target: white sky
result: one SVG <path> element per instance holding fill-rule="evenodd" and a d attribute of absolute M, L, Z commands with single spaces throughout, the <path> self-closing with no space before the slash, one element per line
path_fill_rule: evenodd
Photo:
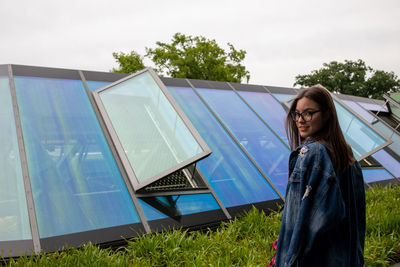
<path fill-rule="evenodd" d="M 228 41 L 238 49 L 245 49 L 247 53 L 244 64 L 250 72 L 250 84 L 292 87 L 297 74 L 309 74 L 312 70 L 321 68 L 324 62 L 362 59 L 372 68 L 394 72 L 400 77 L 400 0 L 301 0 L 282 1 L 260 0 L 237 1 L 216 0 L 211 1 L 171 0 L 166 1 L 156 0 L 142 1 L 68 0 L 0 0 L 0 64 L 19 64 L 50 67 L 102 71 L 107 71 L 117 66 L 111 52 L 129 52 L 133 50 L 143 55 L 146 47 L 155 47 L 156 41 L 169 42 L 175 32 L 179 32 L 189 35 L 201 35 L 214 40 L 225 49 Z M 147 66 L 152 64 L 146 60 Z"/>

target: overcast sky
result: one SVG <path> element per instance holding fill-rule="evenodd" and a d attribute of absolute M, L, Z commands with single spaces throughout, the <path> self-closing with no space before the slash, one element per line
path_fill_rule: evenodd
<path fill-rule="evenodd" d="M 143 55 L 146 47 L 155 47 L 156 41 L 169 42 L 174 33 L 178 32 L 189 35 L 201 35 L 214 40 L 221 46 L 226 49 L 229 41 L 238 49 L 248 51 L 244 64 L 250 72 L 250 84 L 292 87 L 297 74 L 306 74 L 321 67 L 324 62 L 362 59 L 372 68 L 394 72 L 400 77 L 400 0 L 337 0 L 333 1 L 317 0 L 288 1 L 252 0 L 243 1 L 207 0 L 198 1 L 158 0 L 139 1 L 69 0 L 0 0 L 0 64 L 19 64 L 50 67 L 102 71 L 107 71 L 117 66 L 111 52 L 129 52 L 133 50 Z"/>

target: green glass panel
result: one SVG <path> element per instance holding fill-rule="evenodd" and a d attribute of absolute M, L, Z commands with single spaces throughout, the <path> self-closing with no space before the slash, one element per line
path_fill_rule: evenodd
<path fill-rule="evenodd" d="M 162 173 L 167 172 L 175 167 L 179 164 L 188 160 L 203 152 L 201 147 L 149 72 L 144 72 L 109 88 L 99 93 L 100 98 L 126 155 L 139 183 L 142 183 Z"/>
<path fill-rule="evenodd" d="M 18 141 L 16 131 L 8 77 L 0 77 L 0 127 L 1 131 L 0 138 L 0 214 L 0 241 L 4 241 L 32 239 L 31 234 L 26 202 L 25 191 L 18 146 Z"/>

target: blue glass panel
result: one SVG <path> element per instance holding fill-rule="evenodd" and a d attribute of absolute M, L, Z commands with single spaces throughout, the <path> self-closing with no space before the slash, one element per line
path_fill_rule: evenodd
<path fill-rule="evenodd" d="M 4 241 L 32 239 L 31 235 L 25 191 L 21 166 L 17 136 L 11 95 L 8 77 L 0 77 L 0 127 L 1 131 L 0 138 L 0 215 L 0 241 Z M 0 252 L 1 255 L 1 247 Z"/>
<path fill-rule="evenodd" d="M 280 103 L 273 97 L 268 93 L 257 92 L 241 91 L 237 91 L 250 105 L 269 125 L 284 141 L 288 144 L 285 128 L 285 122 L 287 113 Z"/>
<path fill-rule="evenodd" d="M 387 142 L 386 140 L 373 130 L 370 126 L 366 124 L 356 116 L 343 106 L 335 100 L 334 101 L 340 125 L 343 133 L 346 140 L 352 148 L 354 156 L 358 158 L 370 152 L 380 146 Z"/>
<path fill-rule="evenodd" d="M 284 102 L 288 100 L 290 98 L 296 95 L 289 94 L 285 94 L 273 93 L 273 96 L 277 98 L 280 102 Z"/>
<path fill-rule="evenodd" d="M 395 159 L 388 153 L 384 150 L 382 149 L 372 155 L 374 159 L 375 158 L 383 166 L 394 175 L 399 178 L 400 176 L 400 162 L 399 162 Z"/>
<path fill-rule="evenodd" d="M 382 132 L 382 133 L 393 141 L 389 146 L 394 152 L 400 156 L 400 135 L 397 134 L 393 129 L 382 122 L 380 121 L 378 121 L 372 125 L 375 127 Z"/>
<path fill-rule="evenodd" d="M 203 212 L 213 210 L 220 209 L 219 205 L 211 194 L 196 194 L 194 195 L 187 195 L 173 196 L 157 197 L 151 198 L 151 200 L 147 203 L 141 199 L 139 199 L 144 213 L 147 220 L 151 221 L 152 220 L 161 219 L 169 217 L 184 215 Z"/>
<path fill-rule="evenodd" d="M 191 88 L 173 87 L 168 87 L 169 90 L 213 152 L 210 156 L 198 162 L 198 166 L 222 202 L 224 206 L 229 207 L 265 201 L 279 198 L 263 177 L 230 137 L 194 92 Z"/>
<path fill-rule="evenodd" d="M 354 111 L 360 116 L 364 119 L 370 123 L 371 123 L 374 121 L 376 121 L 376 118 L 366 110 L 359 105 L 355 102 L 350 100 L 341 100 Z"/>
<path fill-rule="evenodd" d="M 112 83 L 113 82 L 99 81 L 86 81 L 89 88 L 92 92 L 97 90 L 108 85 Z"/>
<path fill-rule="evenodd" d="M 363 174 L 363 177 L 365 182 L 368 183 L 385 180 L 392 179 L 393 179 L 393 176 L 388 172 L 384 169 L 364 169 L 362 170 Z"/>
<path fill-rule="evenodd" d="M 278 189 L 283 196 L 285 194 L 288 176 L 288 160 L 290 152 L 287 146 L 265 125 L 233 91 L 199 88 L 199 93 L 217 114 L 224 123 L 266 174 Z"/>
<path fill-rule="evenodd" d="M 85 90 L 81 81 L 30 77 L 15 77 L 16 92 L 20 111 L 23 134 L 26 147 L 27 162 L 31 179 L 32 189 L 40 234 L 40 238 L 140 222 L 137 214 L 111 152 L 107 144 Z"/>
<path fill-rule="evenodd" d="M 386 106 L 387 105 L 382 105 L 370 103 L 360 102 L 356 102 L 360 105 L 367 110 L 378 111 L 388 112 L 388 110 Z"/>

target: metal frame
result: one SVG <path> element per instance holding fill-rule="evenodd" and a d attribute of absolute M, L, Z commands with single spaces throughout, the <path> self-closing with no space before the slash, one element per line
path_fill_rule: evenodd
<path fill-rule="evenodd" d="M 79 71 L 80 76 L 83 83 L 90 102 L 94 111 L 107 142 L 113 156 L 126 186 L 135 208 L 146 232 L 146 233 L 150 233 L 151 231 L 150 227 L 147 221 L 143 211 L 138 200 L 134 193 L 134 191 L 132 187 L 124 167 L 120 159 L 111 139 L 109 132 L 108 132 L 103 118 L 100 113 L 99 109 L 89 88 L 85 77 L 82 71 Z"/>
<path fill-rule="evenodd" d="M 268 123 L 260 116 L 246 100 L 242 97 L 232 85 L 228 82 L 228 84 L 238 96 L 249 108 L 249 109 L 253 111 L 254 113 L 267 127 L 289 150 L 290 153 L 290 148 L 288 144 L 282 139 Z M 263 93 L 265 92 L 261 92 L 259 93 Z M 264 93 L 268 94 L 267 92 Z M 279 101 L 278 103 L 280 104 Z M 275 98 L 274 99 L 275 101 Z"/>
<path fill-rule="evenodd" d="M 124 166 L 132 185 L 136 191 L 143 188 L 167 175 L 184 168 L 189 165 L 206 157 L 212 153 L 208 146 L 186 116 L 155 72 L 150 67 L 137 72 L 113 83 L 107 86 L 92 92 L 95 101 L 99 109 L 101 115 L 104 119 L 105 124 L 110 134 L 117 152 Z M 115 130 L 100 97 L 100 93 L 110 88 L 131 78 L 146 72 L 150 73 L 150 74 L 160 89 L 190 132 L 197 142 L 203 151 L 195 156 L 187 160 L 148 179 L 144 182 L 139 182 L 131 165 Z"/>
<path fill-rule="evenodd" d="M 190 81 L 189 79 L 186 79 L 187 81 L 190 85 L 192 89 L 211 113 L 217 120 L 232 139 L 238 146 L 246 156 L 252 163 L 265 179 L 278 196 L 283 200 L 285 200 L 283 196 L 268 177 L 259 165 L 255 162 L 253 158 L 247 151 L 240 143 L 239 141 L 222 121 L 219 117 L 199 93 L 197 90 Z M 229 90 L 227 89 L 221 89 L 224 90 Z M 216 89 L 214 90 L 218 90 L 220 89 Z"/>
<path fill-rule="evenodd" d="M 29 218 L 34 251 L 37 255 L 41 250 L 41 248 L 38 225 L 36 215 L 30 179 L 25 150 L 24 138 L 23 138 L 21 121 L 16 94 L 16 91 L 14 82 L 13 71 L 11 65 L 8 65 L 8 74 L 10 86 L 14 117 L 15 121 L 17 136 L 18 140 L 19 152 L 23 177 Z"/>
<path fill-rule="evenodd" d="M 392 143 L 393 141 L 388 138 L 384 135 L 377 129 L 354 111 L 343 102 L 342 102 L 340 98 L 331 93 L 331 96 L 341 105 L 346 109 L 349 111 L 359 119 L 365 124 L 368 126 L 385 140 L 386 140 L 386 142 L 367 153 L 363 155 L 362 155 L 358 158 L 357 159 L 358 161 L 363 159 L 371 155 L 376 152 Z"/>

